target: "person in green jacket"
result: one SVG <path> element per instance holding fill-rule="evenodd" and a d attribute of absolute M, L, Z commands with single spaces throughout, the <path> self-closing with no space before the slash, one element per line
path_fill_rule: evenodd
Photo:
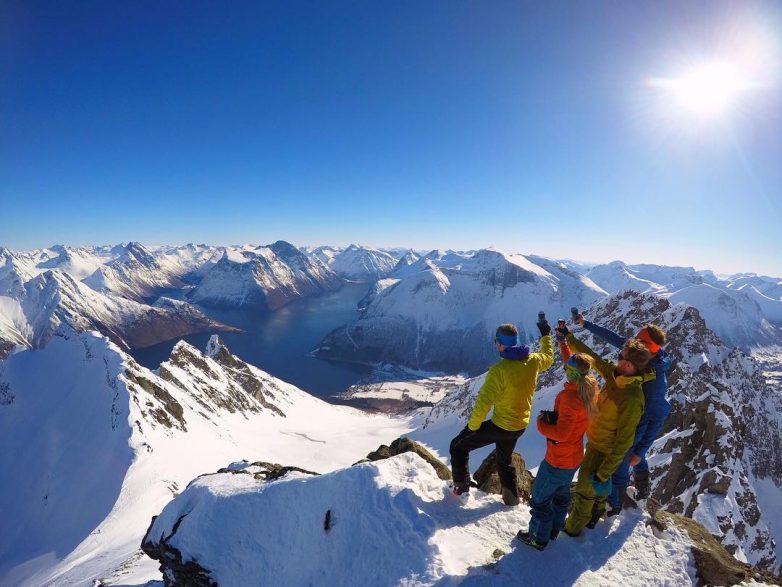
<path fill-rule="evenodd" d="M 644 409 L 644 395 L 642 389 L 644 370 L 652 355 L 639 339 L 629 338 L 620 351 L 617 363 L 603 359 L 570 333 L 565 339 L 573 352 L 586 353 L 592 357 L 595 369 L 600 373 L 605 382 L 598 396 L 598 413 L 587 430 L 587 444 L 585 454 L 578 473 L 578 480 L 572 491 L 572 503 L 563 531 L 572 536 L 577 536 L 593 517 L 593 511 L 604 512 L 607 498 L 611 491 L 611 476 L 620 464 L 634 439 L 636 428 Z"/>
<path fill-rule="evenodd" d="M 498 473 L 501 481 L 503 503 L 515 507 L 519 502 L 515 468 L 512 462 L 512 455 L 517 441 L 528 425 L 532 400 L 539 372 L 546 370 L 553 364 L 554 359 L 549 324 L 544 320 L 537 324 L 541 334 L 540 352 L 530 353 L 526 346 L 518 344 L 518 330 L 513 324 L 504 324 L 497 328 L 494 344 L 501 357 L 487 372 L 484 382 L 477 395 L 475 405 L 466 427 L 451 441 L 450 450 L 453 483 L 452 492 L 457 496 L 469 493 L 470 479 L 468 464 L 469 452 L 495 442 Z M 493 407 L 493 412 L 490 420 L 483 420 Z"/>

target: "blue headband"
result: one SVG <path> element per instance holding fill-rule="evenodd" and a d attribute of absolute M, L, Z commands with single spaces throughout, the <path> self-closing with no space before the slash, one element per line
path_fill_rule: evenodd
<path fill-rule="evenodd" d="M 497 333 L 494 340 L 502 345 L 507 347 L 511 347 L 516 345 L 518 341 L 518 335 L 505 335 Z"/>

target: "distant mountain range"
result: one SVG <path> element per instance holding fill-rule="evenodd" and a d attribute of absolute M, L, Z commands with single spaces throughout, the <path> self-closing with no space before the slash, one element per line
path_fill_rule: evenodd
<path fill-rule="evenodd" d="M 543 309 L 552 323 L 576 305 L 588 318 L 629 335 L 648 320 L 666 328 L 674 364 L 669 381 L 673 412 L 651 454 L 655 496 L 670 510 L 699 521 L 736 557 L 767 568 L 778 568 L 782 489 L 782 397 L 779 392 L 782 280 L 750 274 L 723 277 L 690 268 L 612 263 L 593 266 L 489 249 L 465 252 L 445 251 L 379 250 L 361 247 L 301 249 L 281 240 L 270 245 L 146 247 L 138 243 L 92 248 L 53 247 L 24 253 L 0 248 L 0 445 L 0 469 L 15 482 L 0 484 L 4 531 L 0 535 L 0 584 L 68 584 L 88 579 L 120 584 L 125 574 L 155 578 L 157 571 L 137 548 L 151 518 L 195 476 L 244 458 L 275 460 L 321 473 L 345 466 L 405 431 L 445 456 L 449 439 L 462 428 L 486 366 L 497 358 L 491 341 L 496 324 L 509 321 L 519 325 L 523 340 L 535 344 L 537 312 Z M 347 280 L 367 284 L 359 319 L 328 334 L 316 352 L 320 357 L 478 375 L 465 383 L 437 393 L 446 397 L 406 419 L 375 416 L 329 405 L 235 357 L 215 335 L 203 351 L 181 341 L 155 372 L 138 365 L 125 351 L 196 332 L 219 332 L 228 328 L 205 315 L 210 305 L 273 312 L 293 301 L 339 288 Z M 533 410 L 549 408 L 562 380 L 557 367 L 543 375 Z M 544 441 L 527 433 L 518 444 L 530 467 L 542 454 Z M 581 331 L 577 334 L 606 354 L 613 352 Z M 226 470 L 248 470 L 248 463 L 235 463 Z M 386 387 L 404 395 L 403 383 Z"/>

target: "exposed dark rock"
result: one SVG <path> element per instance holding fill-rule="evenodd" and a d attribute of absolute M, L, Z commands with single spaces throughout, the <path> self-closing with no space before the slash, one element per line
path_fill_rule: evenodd
<path fill-rule="evenodd" d="M 692 549 L 699 585 L 732 586 L 751 579 L 770 584 L 778 585 L 782 584 L 782 576 L 748 565 L 737 560 L 701 525 L 689 518 L 667 512 L 663 510 L 657 510 L 653 518 L 656 527 L 663 529 L 670 526 L 674 526 L 684 531 L 692 543 Z"/>
<path fill-rule="evenodd" d="M 140 374 L 135 373 L 131 368 L 125 370 L 124 375 L 130 386 L 136 385 L 154 397 L 162 404 L 161 407 L 151 409 L 149 412 L 153 419 L 167 427 L 171 428 L 175 427 L 185 431 L 187 430 L 184 415 L 184 411 L 182 406 L 167 390 Z"/>
<path fill-rule="evenodd" d="M 162 573 L 165 587 L 187 586 L 198 587 L 217 587 L 218 583 L 210 577 L 210 572 L 200 566 L 194 561 L 183 561 L 182 553 L 169 543 L 185 516 L 178 519 L 170 535 L 166 537 L 160 536 L 157 540 L 149 535 L 157 517 L 154 515 L 140 547 L 150 558 L 160 561 L 160 569 Z"/>
<path fill-rule="evenodd" d="M 418 455 L 431 465 L 440 479 L 445 480 L 451 480 L 451 473 L 449 468 L 420 444 L 405 437 L 400 437 L 392 442 L 390 446 L 382 445 L 375 451 L 369 453 L 366 458 L 356 464 L 364 462 L 381 460 L 407 452 L 413 452 Z"/>
<path fill-rule="evenodd" d="M 473 476 L 474 481 L 478 484 L 479 488 L 486 493 L 501 494 L 502 490 L 500 479 L 497 472 L 496 455 L 496 451 L 492 451 L 481 464 Z M 529 503 L 532 483 L 534 478 L 526 468 L 525 462 L 519 453 L 514 452 L 512 460 L 516 470 L 516 482 L 519 496 L 522 501 Z"/>
<path fill-rule="evenodd" d="M 13 403 L 15 399 L 15 395 L 11 390 L 10 385 L 6 382 L 0 382 L 0 405 L 9 405 Z"/>
<path fill-rule="evenodd" d="M 294 466 L 283 466 L 279 464 L 266 462 L 257 461 L 247 465 L 247 468 L 222 468 L 216 473 L 245 474 L 251 474 L 256 480 L 272 481 L 280 478 L 291 472 L 298 472 L 311 475 L 319 475 L 319 473 L 307 470 Z M 262 471 L 255 471 L 247 470 L 251 467 L 259 467 Z"/>

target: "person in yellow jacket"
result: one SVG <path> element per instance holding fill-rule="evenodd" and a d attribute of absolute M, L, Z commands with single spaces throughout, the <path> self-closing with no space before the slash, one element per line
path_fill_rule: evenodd
<path fill-rule="evenodd" d="M 628 339 L 620 351 L 617 363 L 603 359 L 571 334 L 567 334 L 566 341 L 573 352 L 587 353 L 594 360 L 594 366 L 605 382 L 598 396 L 598 413 L 587 428 L 587 444 L 584 458 L 579 469 L 577 482 L 572 491 L 571 507 L 563 530 L 570 536 L 577 536 L 593 518 L 593 511 L 602 514 L 607 498 L 611 491 L 611 476 L 620 464 L 634 440 L 636 428 L 644 409 L 644 396 L 641 385 L 649 375 L 643 371 L 652 355 L 640 340 L 633 338 Z"/>
<path fill-rule="evenodd" d="M 456 496 L 468 494 L 470 486 L 470 478 L 468 464 L 470 451 L 495 443 L 498 473 L 502 484 L 502 497 L 505 505 L 516 506 L 519 502 L 515 468 L 512 462 L 512 455 L 517 441 L 528 425 L 532 400 L 539 372 L 546 370 L 553 364 L 554 359 L 549 324 L 544 320 L 537 323 L 541 334 L 540 352 L 531 353 L 526 345 L 518 345 L 518 329 L 513 324 L 504 324 L 497 328 L 494 344 L 501 357 L 489 370 L 476 398 L 476 402 L 466 428 L 451 441 L 450 450 L 453 484 L 452 491 Z M 493 412 L 490 420 L 483 420 L 493 407 Z"/>

